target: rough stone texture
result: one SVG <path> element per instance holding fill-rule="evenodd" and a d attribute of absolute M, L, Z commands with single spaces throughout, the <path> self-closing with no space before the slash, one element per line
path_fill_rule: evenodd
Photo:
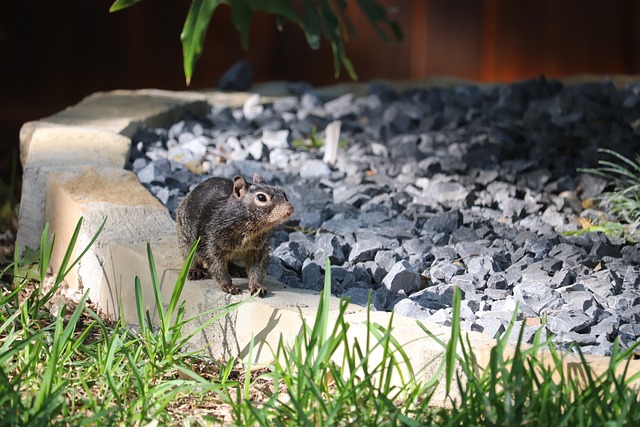
<path fill-rule="evenodd" d="M 95 242 L 66 279 L 72 288 L 81 291 L 90 290 L 89 298 L 100 306 L 102 289 L 109 285 L 103 265 L 108 257 L 108 245 L 112 243 L 130 243 L 142 241 L 153 241 L 175 234 L 175 225 L 165 208 L 139 184 L 133 173 L 122 169 L 89 167 L 85 167 L 65 172 L 50 173 L 47 178 L 46 189 L 46 208 L 44 216 L 56 238 L 50 263 L 55 271 L 59 268 L 78 221 L 83 220 L 82 226 L 74 252 L 74 260 L 89 243 L 104 221 L 104 227 Z"/>
<path fill-rule="evenodd" d="M 395 292 L 403 291 L 407 294 L 414 292 L 420 288 L 420 278 L 419 276 L 409 262 L 405 261 L 400 261 L 393 265 L 381 283 L 389 290 Z"/>

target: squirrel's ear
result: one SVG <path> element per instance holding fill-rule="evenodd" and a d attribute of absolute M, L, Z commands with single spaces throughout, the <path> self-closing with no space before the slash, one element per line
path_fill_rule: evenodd
<path fill-rule="evenodd" d="M 253 176 L 253 183 L 256 184 L 266 184 L 265 180 L 264 179 L 260 174 L 256 172 Z"/>
<path fill-rule="evenodd" d="M 235 176 L 233 180 L 233 197 L 237 199 L 241 198 L 246 194 L 248 185 L 244 178 L 240 176 Z"/>

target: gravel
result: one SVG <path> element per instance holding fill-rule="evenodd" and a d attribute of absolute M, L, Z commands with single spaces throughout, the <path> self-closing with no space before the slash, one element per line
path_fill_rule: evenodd
<path fill-rule="evenodd" d="M 205 117 L 186 117 L 166 129 L 144 128 L 134 136 L 130 166 L 142 183 L 173 213 L 182 196 L 209 176 L 250 176 L 258 170 L 269 183 L 284 186 L 297 211 L 288 224 L 274 235 L 268 273 L 288 286 L 320 290 L 324 281 L 324 261 L 328 256 L 332 265 L 332 293 L 377 310 L 393 310 L 404 315 L 450 325 L 454 285 L 463 290 L 462 327 L 494 336 L 504 332 L 518 305 L 517 321 L 525 328 L 524 338 L 530 342 L 544 317 L 547 329 L 561 347 L 576 342 L 587 354 L 609 355 L 615 338 L 626 348 L 640 337 L 640 245 L 597 232 L 574 236 L 565 234 L 578 229 L 580 217 L 591 218 L 601 212 L 582 208 L 581 201 L 600 194 L 608 184 L 602 179 L 577 172 L 578 168 L 595 167 L 599 158 L 598 148 L 609 148 L 631 158 L 639 148 L 640 83 L 617 90 L 609 81 L 564 87 L 560 82 L 542 79 L 490 87 L 464 86 L 450 88 L 412 89 L 399 93 L 384 84 L 372 84 L 369 94 L 359 97 L 349 94 L 325 101 L 307 84 L 290 84 L 291 95 L 266 104 L 258 95 L 251 96 L 241 108 L 214 106 Z M 324 163 L 322 142 L 327 125 L 339 119 L 340 146 L 335 164 Z"/>

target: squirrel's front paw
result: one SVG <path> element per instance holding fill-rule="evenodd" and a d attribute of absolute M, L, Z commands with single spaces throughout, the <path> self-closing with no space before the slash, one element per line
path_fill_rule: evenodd
<path fill-rule="evenodd" d="M 249 291 L 251 295 L 257 294 L 257 296 L 262 298 L 266 295 L 267 291 L 266 287 L 262 285 L 254 285 L 249 287 Z"/>
<path fill-rule="evenodd" d="M 240 289 L 232 284 L 228 284 L 224 285 L 221 285 L 221 289 L 225 292 L 233 295 L 237 295 L 242 293 L 241 289 Z"/>

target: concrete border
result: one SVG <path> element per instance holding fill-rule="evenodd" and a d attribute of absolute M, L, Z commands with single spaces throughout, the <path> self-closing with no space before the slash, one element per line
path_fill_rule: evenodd
<path fill-rule="evenodd" d="M 166 126 L 188 112 L 196 114 L 205 112 L 212 105 L 240 105 L 250 94 L 174 92 L 155 90 L 97 92 L 74 106 L 44 119 L 26 123 L 21 130 L 21 160 L 24 172 L 22 200 L 19 216 L 18 244 L 21 250 L 38 248 L 42 228 L 47 221 L 56 237 L 56 245 L 52 258 L 52 268 L 57 271 L 71 236 L 79 219 L 84 218 L 75 254 L 88 243 L 107 217 L 107 222 L 96 242 L 66 278 L 70 287 L 78 291 L 89 291 L 90 298 L 104 314 L 114 317 L 123 316 L 127 322 L 136 323 L 134 279 L 140 277 L 146 307 L 154 307 L 146 249 L 147 243 L 152 247 L 166 302 L 169 298 L 182 263 L 178 256 L 174 222 L 164 207 L 124 168 L 130 149 L 130 137 L 143 125 Z M 192 340 L 193 347 L 206 349 L 214 357 L 235 356 L 246 357 L 251 337 L 259 339 L 254 361 L 266 362 L 272 357 L 266 346 L 275 347 L 281 334 L 287 342 L 297 336 L 302 324 L 300 313 L 311 322 L 317 309 L 318 295 L 304 290 L 288 288 L 270 281 L 268 298 L 251 301 L 204 330 Z M 426 336 L 413 319 L 396 316 L 393 323 L 394 336 L 405 348 L 415 370 L 430 379 L 441 358 L 442 347 Z M 221 293 L 210 281 L 189 281 L 183 293 L 187 318 L 242 298 Z M 350 325 L 350 336 L 362 342 L 366 329 L 366 311 L 354 305 L 347 315 Z M 481 363 L 487 363 L 494 340 L 478 333 L 468 333 L 469 337 Z M 269 97 L 285 93 L 282 84 L 267 84 L 256 90 Z M 324 93 L 337 95 L 346 91 L 363 92 L 364 84 L 327 88 Z M 599 373 L 609 365 L 609 358 L 587 357 L 594 370 Z M 451 334 L 449 328 L 428 323 L 429 328 L 444 340 Z M 390 313 L 371 312 L 372 320 L 384 326 L 389 322 Z M 574 370 L 579 366 L 579 359 L 568 354 L 565 363 Z M 631 373 L 640 371 L 640 361 L 632 361 Z M 440 389 L 436 401 L 444 402 L 444 389 Z M 332 297 L 333 316 L 339 301 Z M 246 281 L 238 280 L 239 286 L 246 288 Z"/>

